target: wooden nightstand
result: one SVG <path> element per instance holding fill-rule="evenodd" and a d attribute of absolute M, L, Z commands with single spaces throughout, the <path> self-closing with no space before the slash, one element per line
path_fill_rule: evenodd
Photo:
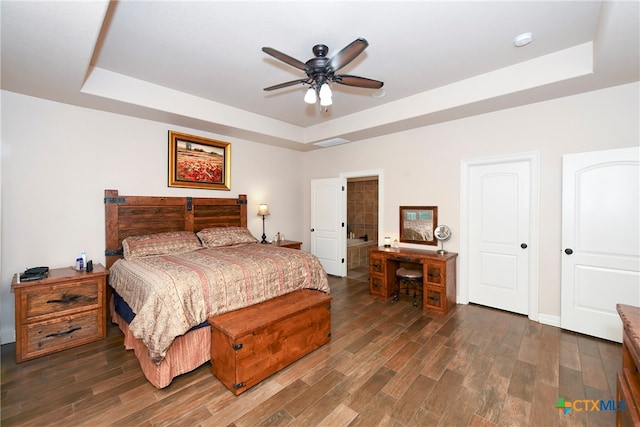
<path fill-rule="evenodd" d="M 79 272 L 70 267 L 66 268 L 51 269 L 47 278 L 36 281 L 18 283 L 18 274 L 13 277 L 12 287 L 15 293 L 16 357 L 17 363 L 74 347 L 106 337 L 106 304 L 105 300 L 107 271 L 101 264 L 95 264 L 92 272 Z"/>
<path fill-rule="evenodd" d="M 281 247 L 285 247 L 300 250 L 301 248 L 302 242 L 296 241 L 286 240 L 282 240 L 280 241 L 276 241 L 272 242 L 273 245 Z"/>

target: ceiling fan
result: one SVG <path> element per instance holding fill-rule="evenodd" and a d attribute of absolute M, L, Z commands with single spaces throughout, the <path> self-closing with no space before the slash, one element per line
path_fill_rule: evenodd
<path fill-rule="evenodd" d="M 265 91 L 271 91 L 299 84 L 306 84 L 310 86 L 304 98 L 307 103 L 314 104 L 319 96 L 321 106 L 327 107 L 332 104 L 332 94 L 328 83 L 331 82 L 349 86 L 372 89 L 380 89 L 384 83 L 380 81 L 367 78 L 349 75 L 338 75 L 334 73 L 351 62 L 367 48 L 368 42 L 362 38 L 358 38 L 330 58 L 326 56 L 329 50 L 327 46 L 322 44 L 315 45 L 312 50 L 315 57 L 304 63 L 290 56 L 270 47 L 263 47 L 262 50 L 273 57 L 305 72 L 307 77 L 264 88 Z"/>

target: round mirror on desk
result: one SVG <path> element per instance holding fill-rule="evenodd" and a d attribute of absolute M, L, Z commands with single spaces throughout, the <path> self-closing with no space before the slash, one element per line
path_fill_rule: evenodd
<path fill-rule="evenodd" d="M 448 241 L 451 236 L 451 231 L 449 227 L 445 225 L 439 225 L 434 231 L 434 236 L 440 243 L 440 248 L 437 252 L 440 254 L 445 254 L 446 252 L 443 248 L 444 241 Z"/>

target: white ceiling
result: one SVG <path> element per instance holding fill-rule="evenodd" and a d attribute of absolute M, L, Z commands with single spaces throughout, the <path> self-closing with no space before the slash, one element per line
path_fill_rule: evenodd
<path fill-rule="evenodd" d="M 24 94 L 124 114 L 305 151 L 316 148 L 311 143 L 340 136 L 353 141 L 486 112 L 640 80 L 639 1 L 418 1 L 404 2 L 356 1 L 331 2 L 157 1 L 103 1 L 39 2 L 2 0 L 1 89 Z M 319 43 L 329 46 L 329 57 L 360 36 L 368 40 L 369 46 L 358 58 L 338 72 L 384 81 L 384 98 L 371 97 L 376 91 L 333 84 L 333 104 L 326 113 L 303 102 L 305 89 L 301 84 L 268 93 L 262 88 L 305 77 L 304 73 L 260 51 L 266 45 L 305 62 L 313 56 L 310 48 Z M 522 32 L 533 32 L 534 40 L 529 46 L 516 48 L 512 39 Z"/>

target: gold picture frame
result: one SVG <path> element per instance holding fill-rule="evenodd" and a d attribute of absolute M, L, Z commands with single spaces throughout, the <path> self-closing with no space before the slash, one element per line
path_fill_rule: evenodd
<path fill-rule="evenodd" d="M 231 174 L 230 167 L 231 161 L 230 157 L 231 143 L 196 136 L 173 131 L 169 131 L 169 154 L 168 187 L 175 187 L 220 190 L 231 190 L 230 179 Z"/>
<path fill-rule="evenodd" d="M 434 231 L 438 225 L 437 221 L 438 215 L 436 206 L 400 206 L 400 242 L 429 245 L 437 246 L 438 243 L 434 236 Z"/>

